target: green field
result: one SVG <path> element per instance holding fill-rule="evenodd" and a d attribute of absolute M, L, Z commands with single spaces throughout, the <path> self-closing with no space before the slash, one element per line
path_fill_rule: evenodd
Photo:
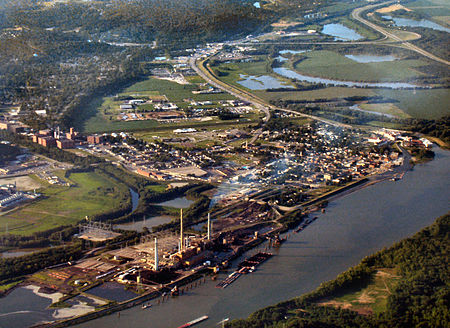
<path fill-rule="evenodd" d="M 387 99 L 395 99 L 394 105 L 412 117 L 418 118 L 435 119 L 440 118 L 446 115 L 450 115 L 450 89 L 436 89 L 408 90 L 379 89 L 374 91 L 379 95 Z"/>
<path fill-rule="evenodd" d="M 411 90 L 355 88 L 341 87 L 327 87 L 322 89 L 303 91 L 268 92 L 264 90 L 254 90 L 250 92 L 267 101 L 276 100 L 311 101 L 322 99 L 339 99 L 356 96 L 382 96 L 387 103 L 365 105 L 365 110 L 374 111 L 389 114 L 401 118 L 418 118 L 435 119 L 450 114 L 450 91 L 446 89 L 423 89 Z M 302 73 L 344 80 L 364 80 L 360 77 L 367 73 L 366 81 L 373 79 L 377 76 L 382 80 L 407 80 L 422 75 L 413 68 L 428 64 L 421 60 L 399 60 L 391 62 L 360 64 L 335 52 L 329 51 L 313 51 L 306 53 L 307 58 L 298 64 L 297 67 L 308 67 Z M 273 75 L 267 61 L 258 56 L 259 61 L 242 63 L 225 63 L 218 66 L 213 66 L 213 70 L 220 80 L 242 89 L 244 88 L 236 82 L 240 80 L 240 74 L 255 75 Z M 331 62 L 337 62 L 337 65 L 330 65 Z"/>
<path fill-rule="evenodd" d="M 416 1 L 411 1 L 404 3 L 404 6 L 416 12 L 425 16 L 430 16 L 436 20 L 435 17 L 441 17 L 450 16 L 450 3 L 446 0 L 418 0 Z"/>
<path fill-rule="evenodd" d="M 276 92 L 254 91 L 256 95 L 267 100 L 276 100 L 280 99 L 291 100 L 304 100 L 311 101 L 319 99 L 326 99 L 343 98 L 353 96 L 381 96 L 388 101 L 383 104 L 371 104 L 362 109 L 380 112 L 393 115 L 402 118 L 412 117 L 417 118 L 436 119 L 450 114 L 450 89 L 431 89 L 409 90 L 377 89 L 334 87 L 328 88 L 299 92 Z"/>
<path fill-rule="evenodd" d="M 0 232 L 4 233 L 8 224 L 8 233 L 22 235 L 29 235 L 35 232 L 48 230 L 63 225 L 69 225 L 74 224 L 88 216 L 89 216 L 118 207 L 124 193 L 128 191 L 125 185 L 121 184 L 114 180 L 98 173 L 90 172 L 83 173 L 72 173 L 67 180 L 71 186 L 52 186 L 48 185 L 37 192 L 42 194 L 41 198 L 27 205 L 25 205 L 0 217 Z"/>
<path fill-rule="evenodd" d="M 327 87 L 329 88 L 316 89 L 318 90 L 298 91 L 275 92 L 257 91 L 253 91 L 254 94 L 266 100 L 275 100 L 279 99 L 294 100 L 306 100 L 311 101 L 319 99 L 323 99 L 342 98 L 356 96 L 373 96 L 376 94 L 375 90 L 370 89 L 358 88 L 336 87 Z"/>
<path fill-rule="evenodd" d="M 302 55 L 306 58 L 295 65 L 295 70 L 301 73 L 312 76 L 348 81 L 382 82 L 405 81 L 413 80 L 424 75 L 415 70 L 416 67 L 427 65 L 427 62 L 420 60 L 400 60 L 372 63 L 359 63 L 342 55 L 332 51 L 323 50 L 321 51 L 311 51 Z"/>
<path fill-rule="evenodd" d="M 114 97 L 101 97 L 94 99 L 84 110 L 84 115 L 76 125 L 83 131 L 88 133 L 101 132 L 124 131 L 133 131 L 148 130 L 156 128 L 164 128 L 164 126 L 169 126 L 169 128 L 176 128 L 177 124 L 171 125 L 163 125 L 154 120 L 132 121 L 118 121 L 116 118 L 120 112 L 119 105 L 123 102 L 119 101 L 114 101 Z M 118 92 L 118 96 L 132 96 L 137 97 L 166 96 L 169 101 L 177 104 L 180 109 L 186 108 L 189 104 L 183 100 L 189 98 L 198 101 L 216 101 L 234 99 L 234 97 L 226 93 L 214 94 L 193 94 L 192 91 L 198 89 L 198 84 L 204 82 L 198 76 L 188 77 L 188 79 L 192 84 L 182 85 L 172 81 L 162 80 L 150 77 L 143 81 L 138 82 L 127 88 Z M 152 110 L 152 105 L 144 105 L 143 109 Z M 187 123 L 184 121 L 183 126 Z"/>
<path fill-rule="evenodd" d="M 269 62 L 266 57 L 259 56 L 256 61 L 250 62 L 244 62 L 222 63 L 220 65 L 211 67 L 217 77 L 221 80 L 228 84 L 236 86 L 236 87 L 246 89 L 241 85 L 236 82 L 242 80 L 241 75 L 250 75 L 254 76 L 269 75 L 274 75 Z"/>
<path fill-rule="evenodd" d="M 363 110 L 371 112 L 381 113 L 391 115 L 400 118 L 410 118 L 411 116 L 407 114 L 395 105 L 391 103 L 372 104 L 368 103 L 370 104 L 360 104 L 359 107 Z"/>
<path fill-rule="evenodd" d="M 261 119 L 263 114 L 257 113 L 250 113 L 239 119 L 227 120 L 223 121 L 219 119 L 213 119 L 209 121 L 201 122 L 193 122 L 183 127 L 192 127 L 197 129 L 198 133 L 216 131 L 221 131 L 229 129 L 234 129 L 236 128 L 243 129 L 250 125 L 255 126 Z M 197 132 L 186 134 L 174 135 L 173 129 L 178 127 L 174 125 L 167 125 L 164 129 L 161 127 L 150 131 L 134 132 L 133 135 L 137 138 L 150 142 L 154 142 L 155 138 L 189 137 L 194 139 L 193 144 L 198 147 L 207 145 L 210 141 L 213 145 L 215 141 L 220 145 L 222 141 L 214 139 L 214 140 L 209 137 L 201 137 L 197 136 Z"/>
<path fill-rule="evenodd" d="M 380 313 L 386 310 L 387 300 L 388 297 L 395 286 L 401 278 L 395 274 L 395 269 L 380 269 L 372 277 L 370 282 L 367 287 L 357 291 L 351 291 L 341 296 L 326 300 L 318 304 L 339 307 L 349 309 L 364 314 Z"/>

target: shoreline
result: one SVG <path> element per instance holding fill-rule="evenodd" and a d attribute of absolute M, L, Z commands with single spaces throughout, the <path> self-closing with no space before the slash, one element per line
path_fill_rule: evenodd
<path fill-rule="evenodd" d="M 205 273 L 211 270 L 203 268 L 198 271 L 193 272 L 163 287 L 159 291 L 154 291 L 140 295 L 134 298 L 109 307 L 77 316 L 61 320 L 33 325 L 32 328 L 52 328 L 67 327 L 96 319 L 100 317 L 112 314 L 120 311 L 143 304 L 143 303 L 160 297 L 162 291 L 175 286 L 180 287 L 205 277 Z M 348 185 L 332 192 L 328 195 L 320 196 L 312 201 L 306 206 L 313 206 L 322 201 L 332 201 L 349 194 L 368 187 L 377 183 L 391 179 L 399 174 L 404 173 L 412 169 L 413 165 L 409 164 L 409 158 L 405 157 L 403 164 L 399 167 L 392 171 L 388 171 L 375 175 L 375 180 L 372 180 L 368 177 L 353 182 L 353 185 Z M 231 254 L 229 260 L 232 260 L 244 254 L 265 241 L 257 238 L 256 240 L 240 248 L 238 252 Z M 284 233 L 295 230 L 295 228 L 289 228 L 282 226 L 275 229 L 267 234 L 272 234 L 280 232 Z M 320 209 L 316 205 L 305 212 L 307 215 Z M 296 223 L 296 227 L 304 221 L 304 215 Z"/>

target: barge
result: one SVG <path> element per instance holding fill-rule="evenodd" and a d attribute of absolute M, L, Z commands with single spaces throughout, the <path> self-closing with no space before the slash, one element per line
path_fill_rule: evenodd
<path fill-rule="evenodd" d="M 206 316 L 203 316 L 191 321 L 180 326 L 177 328 L 185 328 L 190 327 L 198 323 L 199 323 L 208 319 L 208 316 L 204 315 Z"/>

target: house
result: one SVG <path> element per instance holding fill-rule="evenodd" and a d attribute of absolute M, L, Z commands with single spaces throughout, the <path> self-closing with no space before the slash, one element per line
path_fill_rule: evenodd
<path fill-rule="evenodd" d="M 120 107 L 121 110 L 131 110 L 133 109 L 133 105 L 129 104 L 121 104 Z"/>

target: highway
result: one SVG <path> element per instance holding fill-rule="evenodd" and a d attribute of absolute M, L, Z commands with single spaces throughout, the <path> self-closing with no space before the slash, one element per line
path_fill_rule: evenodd
<path fill-rule="evenodd" d="M 269 104 L 265 101 L 244 90 L 237 88 L 217 79 L 207 67 L 202 64 L 206 63 L 197 57 L 190 57 L 190 65 L 193 70 L 206 81 L 213 86 L 231 94 L 242 100 L 250 103 L 265 114 L 263 121 L 264 124 L 270 120 L 271 116 L 270 110 L 276 110 L 308 118 L 328 124 L 341 127 L 350 128 L 352 127 L 350 125 L 336 122 L 312 115 L 302 113 L 295 111 L 273 106 Z M 261 128 L 255 132 L 254 137 L 250 140 L 250 144 L 254 143 L 262 132 Z M 212 57 L 214 54 L 209 57 Z"/>
<path fill-rule="evenodd" d="M 310 115 L 287 109 L 276 107 L 269 104 L 264 100 L 244 90 L 228 84 L 218 79 L 206 65 L 206 61 L 197 56 L 193 56 L 190 60 L 190 65 L 193 70 L 206 81 L 213 86 L 231 94 L 239 99 L 250 103 L 265 114 L 263 121 L 264 125 L 271 119 L 271 110 L 276 110 L 291 114 L 299 115 L 300 116 L 336 126 L 350 128 L 350 125 L 336 122 L 312 115 Z M 352 18 L 384 35 L 383 39 L 375 41 L 349 42 L 296 42 L 297 45 L 301 43 L 308 44 L 370 44 L 383 43 L 389 45 L 397 45 L 420 54 L 428 58 L 450 66 L 450 62 L 436 56 L 402 39 L 396 35 L 373 23 L 361 17 L 361 15 L 364 11 L 393 3 L 394 1 L 388 1 L 380 3 L 357 8 L 352 11 Z M 255 132 L 254 137 L 250 140 L 250 144 L 255 142 L 262 132 L 262 127 Z M 208 56 L 211 57 L 218 53 Z M 238 45 L 240 42 L 236 42 Z"/>
<path fill-rule="evenodd" d="M 240 90 L 221 81 L 215 78 L 214 76 L 209 70 L 198 65 L 198 61 L 203 63 L 199 57 L 190 57 L 190 65 L 193 70 L 206 81 L 213 86 L 226 92 L 242 100 L 250 103 L 258 109 L 262 111 L 265 116 L 263 120 L 264 124 L 268 122 L 271 117 L 271 113 L 267 104 L 262 100 L 247 92 Z M 249 142 L 250 145 L 255 142 L 262 132 L 262 127 L 261 129 L 256 130 L 252 138 Z"/>
<path fill-rule="evenodd" d="M 383 28 L 361 17 L 361 13 L 365 11 L 376 7 L 383 6 L 387 5 L 395 1 L 390 1 L 379 4 L 370 5 L 354 9 L 352 13 L 352 18 L 368 26 L 373 29 L 382 34 L 386 37 L 398 42 L 402 44 L 400 45 L 405 48 L 420 54 L 428 58 L 446 65 L 450 65 L 450 62 L 446 60 L 436 56 L 408 42 L 403 40 L 399 37 L 387 31 Z"/>

